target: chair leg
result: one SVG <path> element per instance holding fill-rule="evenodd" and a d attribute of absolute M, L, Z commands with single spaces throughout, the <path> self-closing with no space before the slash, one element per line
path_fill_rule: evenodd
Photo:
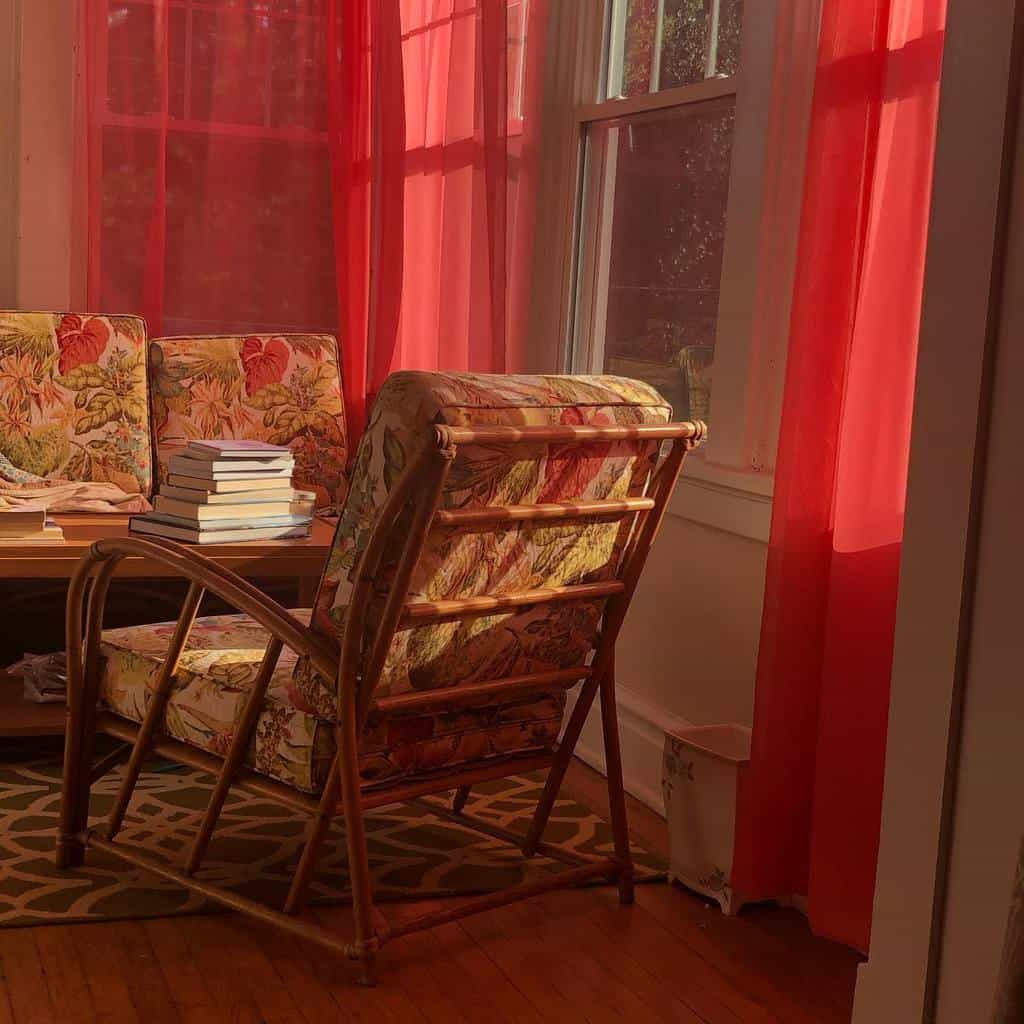
<path fill-rule="evenodd" d="M 594 700 L 600 680 L 592 676 L 583 686 L 547 776 L 544 789 L 522 847 L 523 856 L 530 857 L 535 854 L 562 784 L 581 732 Z"/>
<path fill-rule="evenodd" d="M 87 827 L 90 791 L 89 768 L 92 754 L 96 715 L 87 715 L 79 686 L 79 694 L 70 701 L 66 731 L 63 767 L 61 813 L 56 854 L 56 865 L 61 871 L 79 867 L 84 863 L 85 847 L 76 837 Z"/>
<path fill-rule="evenodd" d="M 309 881 L 315 870 L 320 850 L 335 814 L 340 786 L 340 775 L 337 757 L 332 763 L 316 815 L 311 821 L 305 845 L 284 906 L 284 913 L 296 914 L 301 911 Z"/>
<path fill-rule="evenodd" d="M 628 828 L 625 794 L 623 783 L 621 753 L 615 696 L 614 673 L 613 668 L 601 679 L 600 690 L 603 739 L 605 751 L 609 805 L 614 844 L 620 904 L 632 904 L 634 897 L 634 873 Z"/>
<path fill-rule="evenodd" d="M 67 671 L 68 707 L 63 768 L 61 814 L 56 853 L 56 866 L 63 870 L 81 866 L 84 861 L 85 847 L 77 838 L 87 827 L 91 786 L 90 771 L 94 742 L 100 665 L 98 654 L 98 629 L 87 628 L 84 650 L 80 639 L 83 635 L 83 613 L 88 606 L 90 623 L 97 615 L 102 616 L 102 607 L 113 566 L 106 566 L 95 580 L 79 573 L 71 582 L 68 595 L 68 636 L 77 638 L 75 656 L 70 645 Z"/>
<path fill-rule="evenodd" d="M 452 801 L 452 811 L 456 814 L 461 814 L 466 806 L 471 790 L 471 786 L 467 785 L 458 787 Z"/>
<path fill-rule="evenodd" d="M 358 760 L 358 741 L 355 722 L 354 703 L 341 711 L 341 724 L 336 727 L 338 753 L 338 768 L 344 813 L 348 861 L 355 927 L 355 946 L 360 964 L 359 982 L 366 986 L 376 985 L 375 959 L 378 939 L 374 923 L 373 899 L 362 805 Z"/>

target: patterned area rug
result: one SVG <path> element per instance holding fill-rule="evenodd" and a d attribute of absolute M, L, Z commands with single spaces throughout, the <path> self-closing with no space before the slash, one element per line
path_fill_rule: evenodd
<path fill-rule="evenodd" d="M 94 850 L 87 851 L 85 867 L 66 873 L 56 871 L 53 859 L 60 798 L 60 765 L 51 760 L 0 766 L 0 927 L 115 918 L 138 918 L 207 912 L 214 908 L 200 896 Z M 565 867 L 543 858 L 524 860 L 515 848 L 403 804 L 369 812 L 367 828 L 376 899 L 423 898 L 491 891 Z M 298 860 L 308 818 L 294 811 L 235 789 L 231 793 L 199 876 L 280 908 Z M 213 783 L 212 775 L 158 764 L 142 775 L 119 840 L 180 864 L 195 833 Z M 542 775 L 531 775 L 484 784 L 473 791 L 467 810 L 493 823 L 523 833 L 541 791 Z M 580 853 L 606 854 L 612 851 L 610 826 L 578 803 L 565 799 L 558 801 L 544 838 Z M 325 902 L 345 900 L 345 845 L 342 830 L 335 824 L 309 892 L 313 900 Z M 91 808 L 95 824 L 106 817 L 121 777 L 115 771 L 94 786 Z M 663 866 L 649 852 L 634 849 L 639 881 L 661 879 Z"/>

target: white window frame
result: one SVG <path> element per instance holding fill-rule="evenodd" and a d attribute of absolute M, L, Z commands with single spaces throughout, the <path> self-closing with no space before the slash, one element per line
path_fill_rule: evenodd
<path fill-rule="evenodd" d="M 747 0 L 743 16 L 741 69 L 735 76 L 708 78 L 695 84 L 624 98 L 603 99 L 604 81 L 615 82 L 622 70 L 608 64 L 610 34 L 620 32 L 626 0 L 598 0 L 588 5 L 554 5 L 549 45 L 554 51 L 546 91 L 544 132 L 549 166 L 540 170 L 540 203 L 546 222 L 538 232 L 532 331 L 551 341 L 551 323 L 557 324 L 558 352 L 549 354 L 545 368 L 589 373 L 601 367 L 602 337 L 588 326 L 601 299 L 602 281 L 589 269 L 608 265 L 595 257 L 607 242 L 592 211 L 606 209 L 613 190 L 607 160 L 591 160 L 598 173 L 585 176 L 584 140 L 589 126 L 613 118 L 735 95 L 736 113 L 714 367 L 714 411 L 710 443 L 690 462 L 670 509 L 676 515 L 761 541 L 768 539 L 803 177 L 822 0 Z M 534 352 L 534 365 L 545 365 L 541 353 Z"/>

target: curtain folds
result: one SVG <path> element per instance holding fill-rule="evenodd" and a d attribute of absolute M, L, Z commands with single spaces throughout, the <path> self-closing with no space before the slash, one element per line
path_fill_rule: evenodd
<path fill-rule="evenodd" d="M 360 55 L 357 68 L 341 63 L 338 102 L 332 105 L 331 128 L 336 195 L 345 188 L 353 198 L 335 205 L 337 245 L 347 253 L 338 278 L 339 306 L 346 305 L 344 336 L 353 361 L 349 379 L 365 381 L 363 397 L 353 390 L 350 420 L 363 423 L 366 408 L 356 408 L 395 368 L 458 369 L 501 372 L 517 365 L 526 296 L 522 281 L 532 252 L 535 190 L 536 133 L 547 19 L 547 0 L 329 0 L 329 19 L 342 25 L 343 49 Z"/>
<path fill-rule="evenodd" d="M 898 572 L 945 15 L 945 0 L 825 0 L 814 93 L 755 697 L 751 769 L 741 797 L 733 885 L 746 898 L 805 897 L 813 930 L 863 950 L 868 948 L 879 830 Z"/>
<path fill-rule="evenodd" d="M 365 422 L 366 400 L 394 368 L 503 370 L 514 361 L 525 293 L 517 267 L 531 257 L 533 221 L 533 145 L 546 26 L 546 0 L 227 0 L 214 4 L 198 0 L 78 0 L 79 42 L 77 164 L 86 183 L 81 192 L 86 301 L 90 308 L 144 313 L 152 334 L 327 330 L 338 333 L 342 344 L 350 428 L 357 435 Z"/>

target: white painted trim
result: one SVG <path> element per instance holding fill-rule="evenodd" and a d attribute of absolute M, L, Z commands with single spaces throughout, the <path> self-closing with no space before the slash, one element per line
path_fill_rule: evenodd
<path fill-rule="evenodd" d="M 612 99 L 597 103 L 585 104 L 577 108 L 576 117 L 581 124 L 610 121 L 619 118 L 696 103 L 700 103 L 737 94 L 737 80 L 734 76 L 710 79 L 665 90 L 618 99 Z"/>
<path fill-rule="evenodd" d="M 661 783 L 664 736 L 665 731 L 689 727 L 691 723 L 662 709 L 627 687 L 616 684 L 617 704 L 625 790 L 664 818 L 665 812 Z M 575 752 L 580 759 L 603 774 L 606 769 L 598 698 L 595 703 L 581 733 Z M 571 713 L 580 691 L 578 687 L 568 693 L 565 722 Z"/>
<path fill-rule="evenodd" d="M 703 478 L 699 475 L 685 473 L 680 478 L 669 507 L 669 514 L 697 523 L 764 543 L 768 543 L 771 523 L 772 499 L 770 495 Z"/>
<path fill-rule="evenodd" d="M 706 456 L 720 465 L 769 475 L 774 471 L 785 369 L 810 110 L 813 94 L 821 0 L 765 0 L 745 5 L 742 30 L 742 62 L 739 70 L 726 232 L 716 338 L 710 438 Z"/>
<path fill-rule="evenodd" d="M 567 371 L 570 332 L 572 323 L 576 262 L 575 235 L 580 194 L 581 154 L 581 134 L 574 110 L 581 104 L 595 102 L 601 82 L 606 21 L 604 3 L 557 3 L 550 6 L 541 126 L 542 140 L 539 150 L 537 205 L 541 214 L 537 217 L 530 296 L 529 329 L 526 334 L 523 369 L 536 372 L 559 373 Z"/>

